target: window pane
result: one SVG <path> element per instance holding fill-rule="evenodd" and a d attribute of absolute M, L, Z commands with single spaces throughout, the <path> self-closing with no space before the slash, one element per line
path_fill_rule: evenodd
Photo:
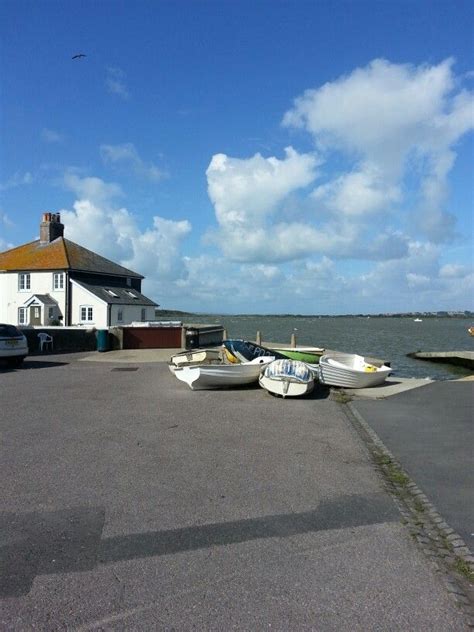
<path fill-rule="evenodd" d="M 55 290 L 60 290 L 64 288 L 64 274 L 62 273 L 54 273 L 53 278 L 53 286 Z"/>
<path fill-rule="evenodd" d="M 28 273 L 22 273 L 20 274 L 19 275 L 19 290 L 29 290 L 30 288 L 30 274 Z"/>

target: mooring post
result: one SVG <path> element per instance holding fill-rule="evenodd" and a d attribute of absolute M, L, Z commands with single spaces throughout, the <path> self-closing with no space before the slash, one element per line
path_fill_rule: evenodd
<path fill-rule="evenodd" d="M 291 336 L 291 346 L 293 349 L 296 345 L 296 337 L 294 333 L 292 333 Z"/>
<path fill-rule="evenodd" d="M 256 336 L 256 343 L 259 345 L 261 345 L 261 332 L 259 331 L 257 331 Z"/>
<path fill-rule="evenodd" d="M 227 340 L 227 330 L 225 329 L 223 329 L 223 340 Z"/>
<path fill-rule="evenodd" d="M 184 325 L 182 325 L 181 330 L 181 349 L 186 349 L 186 326 Z"/>

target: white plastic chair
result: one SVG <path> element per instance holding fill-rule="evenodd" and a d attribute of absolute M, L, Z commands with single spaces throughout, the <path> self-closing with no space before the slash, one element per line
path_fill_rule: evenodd
<path fill-rule="evenodd" d="M 53 337 L 48 334 L 44 332 L 40 332 L 42 333 L 38 333 L 40 351 L 44 350 L 45 347 L 47 350 L 49 345 L 52 351 L 53 349 Z"/>

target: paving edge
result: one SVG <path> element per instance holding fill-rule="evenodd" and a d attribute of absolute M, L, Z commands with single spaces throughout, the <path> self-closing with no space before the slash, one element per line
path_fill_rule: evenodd
<path fill-rule="evenodd" d="M 443 581 L 447 590 L 456 604 L 466 616 L 469 627 L 474 628 L 474 584 L 460 569 L 474 576 L 474 556 L 464 541 L 450 526 L 429 499 L 410 477 L 373 429 L 368 424 L 350 402 L 339 402 L 353 426 L 364 441 L 376 468 L 382 476 L 386 490 L 390 493 L 402 516 L 402 521 L 407 527 L 411 536 L 419 546 Z"/>

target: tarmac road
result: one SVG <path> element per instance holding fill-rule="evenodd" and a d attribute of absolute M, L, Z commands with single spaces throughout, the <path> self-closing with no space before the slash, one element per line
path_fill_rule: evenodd
<path fill-rule="evenodd" d="M 434 504 L 453 529 L 458 532 L 470 549 L 474 549 L 474 381 L 440 381 L 396 395 L 384 400 L 369 401 L 365 400 L 355 400 L 352 405 L 375 431 L 411 477 Z"/>
<path fill-rule="evenodd" d="M 283 400 L 272 397 L 259 388 L 194 392 L 174 378 L 163 363 L 135 364 L 78 361 L 80 354 L 30 358 L 20 370 L 0 372 L 1 405 L 0 414 L 2 479 L 1 496 L 0 627 L 6 630 L 194 630 L 282 630 L 363 631 L 378 630 L 455 631 L 467 629 L 466 619 L 445 589 L 445 584 L 410 537 L 391 498 L 385 492 L 365 448 L 340 406 L 318 388 L 305 400 Z"/>

